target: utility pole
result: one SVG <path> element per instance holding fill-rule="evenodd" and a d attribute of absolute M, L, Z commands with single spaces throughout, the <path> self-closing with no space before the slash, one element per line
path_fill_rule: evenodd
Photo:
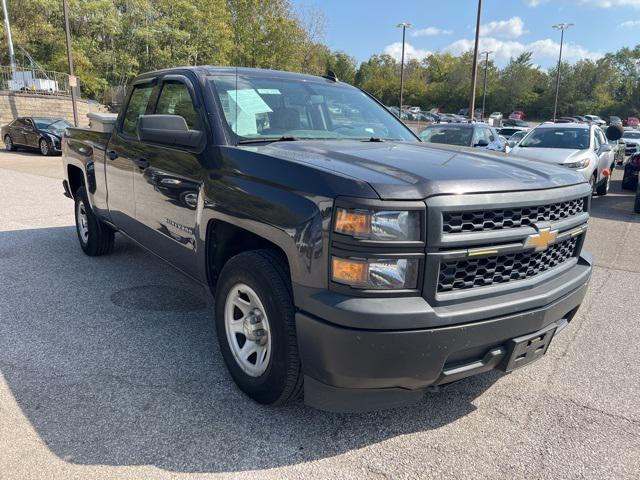
<path fill-rule="evenodd" d="M 480 53 L 485 56 L 484 79 L 483 93 L 482 112 L 482 119 L 486 118 L 485 117 L 486 94 L 487 84 L 488 61 L 488 59 L 489 55 L 494 52 L 492 51 L 485 51 Z"/>
<path fill-rule="evenodd" d="M 476 87 L 477 81 L 477 71 L 478 51 L 479 47 L 480 25 L 481 20 L 482 0 L 478 0 L 478 5 L 474 49 L 472 70 L 472 74 L 471 97 L 469 110 L 470 120 L 473 121 L 475 116 L 474 114 L 475 108 Z"/>
<path fill-rule="evenodd" d="M 563 46 L 564 31 L 575 24 L 569 23 L 561 23 L 552 26 L 552 28 L 557 29 L 561 31 L 561 37 L 559 57 L 557 68 L 556 77 L 556 87 L 554 108 L 553 119 L 554 123 L 556 121 L 558 102 L 559 95 L 560 77 L 561 66 Z"/>
<path fill-rule="evenodd" d="M 400 84 L 400 106 L 399 104 L 400 117 L 401 119 L 402 113 L 403 100 L 404 78 L 404 67 L 405 47 L 406 33 L 406 29 L 412 27 L 411 23 L 404 22 L 397 25 L 398 28 L 402 28 L 402 48 L 401 61 Z"/>
<path fill-rule="evenodd" d="M 74 121 L 74 126 L 78 128 L 78 116 L 76 100 L 76 92 L 77 80 L 74 73 L 73 59 L 70 30 L 69 25 L 68 4 L 67 0 L 63 0 L 64 21 L 65 23 L 66 41 L 69 71 L 69 85 L 71 92 L 71 96 Z"/>
<path fill-rule="evenodd" d="M 5 30 L 7 34 L 9 55 L 10 59 L 10 63 L 12 74 L 12 80 L 15 80 L 16 70 L 16 66 L 15 55 L 10 24 L 6 2 L 6 0 L 2 0 L 2 6 L 4 18 Z"/>

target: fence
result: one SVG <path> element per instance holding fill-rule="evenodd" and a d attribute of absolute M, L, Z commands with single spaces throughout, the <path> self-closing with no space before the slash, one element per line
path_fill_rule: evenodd
<path fill-rule="evenodd" d="M 52 71 L 47 71 L 40 69 L 4 66 L 0 66 L 0 91 L 32 93 L 62 96 L 69 96 L 71 93 L 69 83 L 69 75 L 64 73 Z"/>

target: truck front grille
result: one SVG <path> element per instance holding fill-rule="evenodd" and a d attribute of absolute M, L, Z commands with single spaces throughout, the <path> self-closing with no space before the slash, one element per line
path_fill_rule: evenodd
<path fill-rule="evenodd" d="M 443 212 L 443 218 L 442 229 L 443 233 L 450 234 L 469 232 L 477 232 L 506 229 L 530 226 L 538 222 L 547 222 L 560 220 L 574 216 L 586 211 L 587 207 L 587 199 L 584 197 L 566 201 L 537 206 L 501 209 Z"/>
<path fill-rule="evenodd" d="M 550 246 L 546 250 L 537 252 L 533 250 L 505 254 L 474 258 L 457 259 L 449 262 L 445 261 L 441 262 L 437 289 L 438 293 L 459 291 L 479 287 L 490 286 L 529 278 L 546 271 L 565 262 L 577 254 L 577 247 L 580 243 L 580 236 L 575 236 Z"/>

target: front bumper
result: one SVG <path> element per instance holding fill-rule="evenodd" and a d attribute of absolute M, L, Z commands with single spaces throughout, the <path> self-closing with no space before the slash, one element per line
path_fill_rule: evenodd
<path fill-rule="evenodd" d="M 588 255 L 580 258 L 580 262 L 565 275 L 564 281 L 569 291 L 549 288 L 544 297 L 530 292 L 521 292 L 522 301 L 519 305 L 510 299 L 507 304 L 490 298 L 482 309 L 476 304 L 474 316 L 455 314 L 457 306 L 447 307 L 452 316 L 441 313 L 436 325 L 433 309 L 426 309 L 421 315 L 427 328 L 403 329 L 384 329 L 367 303 L 375 299 L 359 299 L 357 306 L 350 304 L 348 308 L 352 318 L 363 320 L 368 316 L 374 320 L 375 328 L 365 329 L 345 325 L 344 308 L 335 298 L 327 305 L 322 318 L 301 310 L 296 316 L 299 346 L 305 378 L 305 402 L 312 407 L 330 411 L 363 411 L 400 406 L 418 401 L 428 386 L 444 384 L 496 368 L 506 369 L 508 344 L 514 338 L 540 331 L 554 324 L 559 331 L 573 318 L 585 295 L 591 272 L 591 261 Z M 404 302 L 395 304 L 396 312 L 387 316 L 400 325 L 409 325 L 420 315 L 410 297 Z M 534 296 L 538 304 L 547 300 L 545 304 L 532 308 L 523 308 Z M 566 275 L 571 275 L 572 279 L 568 281 Z M 386 315 L 382 309 L 379 316 Z M 342 325 L 335 324 L 336 318 Z"/>

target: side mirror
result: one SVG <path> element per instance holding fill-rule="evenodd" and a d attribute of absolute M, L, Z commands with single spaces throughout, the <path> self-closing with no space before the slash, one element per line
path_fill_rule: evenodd
<path fill-rule="evenodd" d="M 611 146 L 607 144 L 602 144 L 599 149 L 599 153 L 601 154 L 605 153 L 610 152 L 613 150 Z"/>
<path fill-rule="evenodd" d="M 203 132 L 198 130 L 190 130 L 184 118 L 178 115 L 156 115 L 144 115 L 139 117 L 137 127 L 139 141 L 155 143 L 171 146 L 189 147 L 194 148 L 201 144 L 203 136 Z"/>
<path fill-rule="evenodd" d="M 622 137 L 624 133 L 624 129 L 621 126 L 617 125 L 610 125 L 606 130 L 606 136 L 608 140 L 618 140 Z"/>
<path fill-rule="evenodd" d="M 485 147 L 489 146 L 489 142 L 487 140 L 483 139 L 481 139 L 473 146 L 476 147 Z"/>

